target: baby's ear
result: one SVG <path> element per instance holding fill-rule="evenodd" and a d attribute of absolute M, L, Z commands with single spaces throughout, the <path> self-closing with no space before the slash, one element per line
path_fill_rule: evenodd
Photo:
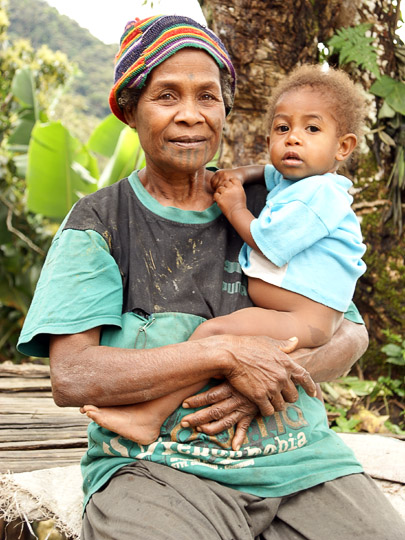
<path fill-rule="evenodd" d="M 353 133 L 349 133 L 344 135 L 339 138 L 339 146 L 335 158 L 338 161 L 345 161 L 350 155 L 353 151 L 357 145 L 357 137 Z"/>

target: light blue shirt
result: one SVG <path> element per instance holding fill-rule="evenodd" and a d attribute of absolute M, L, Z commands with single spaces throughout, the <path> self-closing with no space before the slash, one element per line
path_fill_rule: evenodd
<path fill-rule="evenodd" d="M 262 254 L 274 265 L 274 269 L 265 280 L 287 290 L 293 291 L 339 311 L 345 312 L 352 298 L 357 280 L 367 269 L 361 258 L 366 248 L 363 242 L 359 221 L 351 208 L 352 198 L 348 191 L 352 184 L 350 180 L 343 176 L 331 173 L 309 177 L 298 181 L 286 180 L 272 165 L 265 165 L 265 181 L 269 191 L 265 206 L 257 219 L 251 222 L 251 233 Z M 242 268 L 248 275 L 251 264 L 252 249 L 245 244 L 241 251 L 239 259 Z"/>

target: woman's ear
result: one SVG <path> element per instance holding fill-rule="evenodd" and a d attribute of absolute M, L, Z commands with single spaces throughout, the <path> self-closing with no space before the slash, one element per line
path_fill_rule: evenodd
<path fill-rule="evenodd" d="M 339 138 L 338 149 L 335 157 L 336 161 L 345 161 L 350 155 L 353 151 L 357 145 L 357 137 L 353 133 L 349 133 L 344 135 Z"/>
<path fill-rule="evenodd" d="M 125 119 L 127 123 L 131 128 L 136 129 L 136 124 L 135 120 L 136 114 L 136 107 L 126 107 L 123 112 Z"/>

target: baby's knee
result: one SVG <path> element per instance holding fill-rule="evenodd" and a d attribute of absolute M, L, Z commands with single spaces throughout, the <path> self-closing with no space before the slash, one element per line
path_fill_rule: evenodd
<path fill-rule="evenodd" d="M 200 339 L 216 335 L 220 335 L 226 333 L 225 327 L 224 326 L 219 318 L 214 318 L 209 320 L 208 320 L 203 323 L 197 328 L 193 334 L 193 339 Z"/>

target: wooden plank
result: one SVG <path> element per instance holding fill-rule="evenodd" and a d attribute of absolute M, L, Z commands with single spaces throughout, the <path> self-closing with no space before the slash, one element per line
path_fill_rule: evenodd
<path fill-rule="evenodd" d="M 57 415 L 55 416 L 71 415 L 82 416 L 78 408 L 60 408 L 52 407 L 53 403 L 33 401 L 32 402 L 28 401 L 26 405 L 18 402 L 14 404 L 10 402 L 6 404 L 0 404 L 2 415 L 9 414 L 11 415 L 16 414 L 25 414 L 30 416 L 43 415 Z"/>
<path fill-rule="evenodd" d="M 3 362 L 0 366 L 0 472 L 12 471 L 19 472 L 70 465 L 79 462 L 87 447 L 87 427 L 90 421 L 86 416 L 80 414 L 78 407 L 59 408 L 53 401 L 48 366 L 29 364 L 15 365 Z"/>
<path fill-rule="evenodd" d="M 21 472 L 65 466 L 79 463 L 85 452 L 85 448 L 62 449 L 57 450 L 53 449 L 29 450 L 21 450 L 5 452 L 0 454 L 0 473 L 11 472 Z"/>
<path fill-rule="evenodd" d="M 17 377 L 31 378 L 40 377 L 50 377 L 50 368 L 46 365 L 29 363 L 23 364 L 14 364 L 9 361 L 5 361 L 7 362 L 0 363 L 0 377 L 10 377 L 8 376 Z"/>
<path fill-rule="evenodd" d="M 6 442 L 14 441 L 14 442 L 31 440 L 35 437 L 35 440 L 41 440 L 64 439 L 87 438 L 87 433 L 86 426 L 75 426 L 68 428 L 63 426 L 58 429 L 57 427 L 37 430 L 33 434 L 32 430 L 26 429 L 16 429 L 0 430 L 0 442 Z"/>
<path fill-rule="evenodd" d="M 49 469 L 57 467 L 63 467 L 72 465 L 80 463 L 80 456 L 73 456 L 71 457 L 61 458 L 52 462 L 47 459 L 41 459 L 36 457 L 34 461 L 23 462 L 20 460 L 13 461 L 9 461 L 3 465 L 0 459 L 0 473 L 14 473 L 27 472 L 39 470 L 44 469 Z"/>
<path fill-rule="evenodd" d="M 3 378 L 0 378 L 0 392 L 10 392 L 33 391 L 33 390 L 38 391 L 44 390 L 47 391 L 51 390 L 51 383 L 49 378 L 30 378 L 24 379 L 20 377 L 7 377 Z"/>
<path fill-rule="evenodd" d="M 0 400 L 23 400 L 26 398 L 31 398 L 40 400 L 46 398 L 52 398 L 52 402 L 53 400 L 51 391 L 40 391 L 42 392 L 35 391 L 29 392 L 31 391 L 25 391 L 21 393 L 4 393 L 0 392 Z"/>
<path fill-rule="evenodd" d="M 15 461 L 19 461 L 19 460 L 27 462 L 36 459 L 47 459 L 51 462 L 61 459 L 76 457 L 80 457 L 84 455 L 84 448 L 59 448 L 57 449 L 24 450 L 2 451 L 0 461 L 6 460 Z"/>
<path fill-rule="evenodd" d="M 71 438 L 68 440 L 61 439 L 33 440 L 16 442 L 14 441 L 4 442 L 0 443 L 0 457 L 10 450 L 31 450 L 45 448 L 43 449 L 56 448 L 87 448 L 88 445 L 86 436 L 82 438 Z"/>
<path fill-rule="evenodd" d="M 32 416 L 26 414 L 24 415 L 0 415 L 0 428 L 3 429 L 13 427 L 13 426 L 18 427 L 23 426 L 27 427 L 52 426 L 57 426 L 62 424 L 74 426 L 77 425 L 87 425 L 89 421 L 86 416 L 82 418 L 77 415 L 62 415 L 64 416 L 45 415 Z"/>

